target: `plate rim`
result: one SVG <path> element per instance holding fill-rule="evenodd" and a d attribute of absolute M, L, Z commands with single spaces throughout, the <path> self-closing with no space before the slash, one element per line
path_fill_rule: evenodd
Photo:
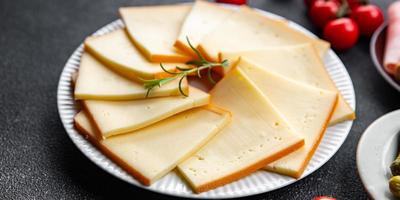
<path fill-rule="evenodd" d="M 139 183 L 132 183 L 119 176 L 103 165 L 97 163 L 97 161 L 85 151 L 77 141 L 73 138 L 73 134 L 77 134 L 79 137 L 83 137 L 76 130 L 74 126 L 70 127 L 67 127 L 67 123 L 61 113 L 61 101 L 63 101 L 60 94 L 63 78 L 69 72 L 66 70 L 69 62 L 73 57 L 80 56 L 80 51 L 83 51 L 83 43 L 81 43 L 73 52 L 67 61 L 60 75 L 57 90 L 57 105 L 59 116 L 62 122 L 63 126 L 69 137 L 78 149 L 94 164 L 113 176 L 127 183 L 146 190 L 160 194 L 178 197 L 194 198 L 221 199 L 250 196 L 274 191 L 292 184 L 302 179 L 315 172 L 329 161 L 337 152 L 343 144 L 350 132 L 354 121 L 347 121 L 348 124 L 345 129 L 346 134 L 342 140 L 338 144 L 332 154 L 324 161 L 319 163 L 319 165 L 312 171 L 308 174 L 304 173 L 302 177 L 298 179 L 293 179 L 270 190 L 262 190 L 255 192 L 250 192 L 242 194 L 231 194 L 222 196 L 219 194 L 212 196 L 206 196 L 193 193 L 186 194 L 184 193 L 172 193 L 168 191 L 162 191 L 149 187 L 144 186 Z M 353 82 L 350 76 L 342 61 L 332 49 L 329 49 L 327 53 L 340 63 L 342 66 L 346 81 L 349 81 L 351 101 L 349 105 L 356 111 L 356 99 Z M 288 19 L 270 12 L 256 8 L 252 8 L 265 15 L 277 19 L 285 19 L 291 27 L 297 30 L 305 33 L 313 37 L 317 37 L 317 36 L 302 26 Z M 111 25 L 117 25 L 121 23 L 121 19 L 117 19 L 101 27 L 94 32 L 93 35 L 99 34 L 100 31 Z M 238 6 L 226 4 L 219 4 L 229 8 L 237 9 Z M 94 147 L 99 152 L 104 155 L 101 151 Z M 86 140 L 92 147 L 93 145 Z M 72 101 L 76 101 L 73 98 Z M 111 162 L 116 163 L 111 160 Z"/>
<path fill-rule="evenodd" d="M 367 140 L 366 139 L 369 135 L 370 134 L 372 129 L 378 124 L 386 122 L 385 120 L 390 117 L 399 115 L 400 117 L 400 109 L 398 109 L 389 112 L 375 119 L 364 131 L 361 136 L 357 145 L 356 154 L 356 162 L 358 175 L 363 185 L 364 190 L 368 193 L 368 195 L 374 199 L 377 199 L 377 197 L 373 191 L 369 190 L 366 186 L 368 183 L 367 179 L 361 174 L 360 169 L 362 165 L 361 162 L 362 153 L 361 149 Z"/>

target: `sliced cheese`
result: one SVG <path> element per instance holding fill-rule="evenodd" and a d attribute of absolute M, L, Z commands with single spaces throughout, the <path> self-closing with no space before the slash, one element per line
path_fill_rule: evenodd
<path fill-rule="evenodd" d="M 105 64 L 109 68 L 123 76 L 136 81 L 141 82 L 140 78 L 143 79 L 151 79 L 162 76 L 166 74 L 160 66 L 160 63 L 152 63 L 148 61 L 132 43 L 124 29 L 122 29 L 100 36 L 94 36 L 88 37 L 85 41 L 85 49 Z M 184 67 L 183 64 L 165 63 L 164 66 L 167 70 L 174 71 L 176 66 Z"/>
<path fill-rule="evenodd" d="M 96 128 L 91 124 L 89 119 L 84 112 L 78 113 L 75 118 L 75 123 L 80 132 L 85 135 L 108 156 L 144 185 L 150 185 L 174 169 L 177 164 L 195 152 L 202 146 L 230 121 L 230 117 L 229 113 L 213 108 L 197 108 L 182 113 L 140 130 L 102 140 L 96 140 Z"/>
<path fill-rule="evenodd" d="M 172 96 L 168 97 L 144 99 L 128 101 L 108 101 L 86 100 L 82 103 L 95 123 L 102 137 L 105 138 L 114 135 L 121 134 L 136 130 L 147 126 L 178 113 L 192 108 L 202 106 L 209 103 L 209 94 L 206 93 L 198 89 L 191 87 L 189 97 L 179 96 Z"/>
<path fill-rule="evenodd" d="M 234 181 L 239 179 L 296 150 L 304 144 L 304 140 L 292 130 L 284 119 L 266 98 L 246 76 L 239 70 L 235 69 L 228 73 L 226 77 L 220 81 L 210 93 L 212 103 L 230 111 L 232 114 L 232 122 L 228 125 L 199 151 L 177 166 L 179 171 L 190 184 L 195 192 L 203 192 Z"/>
<path fill-rule="evenodd" d="M 133 42 L 147 58 L 149 60 L 153 62 L 185 62 L 190 60 L 190 57 L 179 53 L 173 49 L 173 45 L 177 38 L 182 25 L 191 7 L 190 5 L 165 5 L 161 6 L 131 7 L 124 7 L 119 9 L 119 12 L 124 23 Z"/>
<path fill-rule="evenodd" d="M 228 59 L 231 63 L 235 63 L 237 58 L 240 56 L 257 65 L 270 71 L 284 76 L 294 80 L 308 84 L 315 87 L 335 92 L 339 92 L 326 70 L 324 65 L 321 59 L 318 55 L 314 47 L 310 44 L 303 44 L 305 45 L 300 45 L 277 48 L 269 48 L 261 50 L 234 52 L 225 52 L 221 54 L 223 59 Z M 339 95 L 338 104 L 330 122 L 331 125 L 348 120 L 352 120 L 355 119 L 355 115 L 354 111 L 347 103 L 341 95 Z"/>
<path fill-rule="evenodd" d="M 88 100 L 124 100 L 143 99 L 146 97 L 147 91 L 142 84 L 130 80 L 117 74 L 105 66 L 88 53 L 83 53 L 80 64 L 79 71 L 79 75 L 77 79 L 74 93 L 75 99 Z M 158 88 L 153 89 L 149 94 L 149 97 L 156 97 L 180 95 L 179 86 L 179 78 Z M 181 86 L 186 95 L 188 92 L 188 84 L 186 78 Z"/>
<path fill-rule="evenodd" d="M 293 128 L 304 137 L 305 145 L 300 149 L 266 166 L 268 170 L 297 178 L 299 178 L 306 167 L 319 143 L 325 131 L 336 105 L 337 99 L 337 93 L 309 86 L 305 84 L 294 81 L 275 73 L 271 73 L 260 67 L 250 63 L 243 59 L 239 62 L 238 66 L 257 86 L 271 102 L 285 117 Z"/>
<path fill-rule="evenodd" d="M 186 37 L 190 39 L 191 44 L 196 47 L 199 45 L 205 35 L 216 29 L 229 15 L 234 12 L 230 9 L 224 8 L 213 3 L 201 0 L 197 0 L 194 4 L 191 10 L 181 28 L 178 38 L 175 43 L 175 47 L 192 56 L 196 56 L 193 51 L 188 44 Z"/>
<path fill-rule="evenodd" d="M 242 6 L 239 11 L 229 16 L 229 20 L 225 20 L 218 28 L 204 38 L 198 47 L 203 54 L 209 59 L 215 61 L 219 60 L 218 53 L 226 51 L 241 51 L 250 50 L 268 47 L 275 47 L 307 43 L 311 43 L 317 47 L 322 56 L 329 48 L 329 43 L 323 41 L 312 37 L 302 32 L 295 30 L 284 23 L 280 20 L 274 20 L 262 15 L 258 12 L 246 6 Z"/>

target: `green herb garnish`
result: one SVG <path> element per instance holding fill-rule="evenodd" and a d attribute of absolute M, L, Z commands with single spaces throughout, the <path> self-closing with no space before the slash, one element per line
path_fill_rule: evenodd
<path fill-rule="evenodd" d="M 196 48 L 194 48 L 190 42 L 188 37 L 186 37 L 187 42 L 191 49 L 194 51 L 198 58 L 198 60 L 192 60 L 187 62 L 186 64 L 196 66 L 193 68 L 184 68 L 177 66 L 176 67 L 180 72 L 175 72 L 169 71 L 164 67 L 162 63 L 160 63 L 160 66 L 164 72 L 165 72 L 174 76 L 164 78 L 147 80 L 144 80 L 144 88 L 147 89 L 146 98 L 148 97 L 152 89 L 156 87 L 159 87 L 176 79 L 179 79 L 179 90 L 182 95 L 189 96 L 183 92 L 182 85 L 182 80 L 190 74 L 196 73 L 199 78 L 201 78 L 200 72 L 203 70 L 207 70 L 208 79 L 212 84 L 216 84 L 212 77 L 212 68 L 217 67 L 227 67 L 229 64 L 227 60 L 223 60 L 221 63 L 217 63 L 211 62 L 205 59 Z"/>

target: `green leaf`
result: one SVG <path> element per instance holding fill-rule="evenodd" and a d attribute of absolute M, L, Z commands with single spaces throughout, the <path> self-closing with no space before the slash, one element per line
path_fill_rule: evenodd
<path fill-rule="evenodd" d="M 226 59 L 222 61 L 221 64 L 222 67 L 228 67 L 229 65 L 229 61 Z"/>
<path fill-rule="evenodd" d="M 194 69 L 192 68 L 184 68 L 177 66 L 176 67 L 177 69 L 181 71 L 188 71 Z"/>
<path fill-rule="evenodd" d="M 185 77 L 186 76 L 182 76 L 180 80 L 179 79 L 179 83 L 178 87 L 179 85 L 179 90 L 181 94 L 187 97 L 189 96 L 183 92 L 182 87 L 182 82 Z"/>
<path fill-rule="evenodd" d="M 184 96 L 189 96 L 183 92 L 182 85 L 183 81 L 189 74 L 196 73 L 199 78 L 201 78 L 201 70 L 207 70 L 207 78 L 212 84 L 216 84 L 216 82 L 212 76 L 212 68 L 217 67 L 228 67 L 229 65 L 228 60 L 224 60 L 220 63 L 211 62 L 205 59 L 201 54 L 190 42 L 189 38 L 187 36 L 186 38 L 189 46 L 195 53 L 198 56 L 199 60 L 191 60 L 185 64 L 197 66 L 193 68 L 185 68 L 177 66 L 176 65 L 176 69 L 180 70 L 179 72 L 175 72 L 169 71 L 164 67 L 162 63 L 160 63 L 160 66 L 164 72 L 174 75 L 174 76 L 164 78 L 156 79 L 145 80 L 140 78 L 144 83 L 144 88 L 147 89 L 146 98 L 148 97 L 153 88 L 157 87 L 161 87 L 166 84 L 174 80 L 180 78 L 178 88 L 180 93 Z"/>
<path fill-rule="evenodd" d="M 194 65 L 198 67 L 203 65 L 205 63 L 203 61 L 197 60 L 191 60 L 193 61 L 189 61 L 185 63 L 189 65 Z"/>
<path fill-rule="evenodd" d="M 211 68 L 208 68 L 207 74 L 208 78 L 208 79 L 213 85 L 216 84 L 216 83 L 212 77 L 212 73 L 210 72 L 212 72 Z"/>
<path fill-rule="evenodd" d="M 192 50 L 193 50 L 200 60 L 206 60 L 201 54 L 191 43 L 188 36 L 186 36 L 186 39 L 188 44 Z"/>
<path fill-rule="evenodd" d="M 176 72 L 171 72 L 165 69 L 162 63 L 160 63 L 160 67 L 161 67 L 163 71 L 169 74 L 179 74 Z"/>

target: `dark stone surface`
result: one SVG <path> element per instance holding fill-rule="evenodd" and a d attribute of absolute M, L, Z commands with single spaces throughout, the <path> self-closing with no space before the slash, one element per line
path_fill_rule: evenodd
<path fill-rule="evenodd" d="M 1 99 L 0 122 L 0 199 L 107 199 L 117 197 L 137 198 L 141 195 L 157 199 L 168 199 L 172 197 L 157 194 L 127 184 L 113 177 L 96 166 L 80 153 L 67 136 L 59 119 L 56 104 L 56 89 L 59 76 L 68 57 L 87 35 L 117 18 L 117 8 L 121 6 L 170 3 L 175 1 L 79 0 L 0 0 L 0 95 Z M 355 159 L 356 147 L 362 133 L 370 123 L 378 117 L 388 112 L 399 108 L 400 95 L 383 80 L 375 69 L 369 55 L 369 39 L 363 38 L 356 46 L 347 52 L 339 53 L 351 76 L 354 84 L 357 98 L 357 118 L 347 139 L 336 155 L 326 164 L 313 174 L 289 186 L 270 193 L 253 196 L 247 199 L 309 199 L 321 195 L 331 195 L 341 199 L 366 199 L 367 195 L 358 176 Z M 305 8 L 301 0 L 253 0 L 250 5 L 281 15 L 300 24 L 317 33 L 305 15 Z M 381 7 L 386 8 L 390 1 L 376 1 Z"/>

